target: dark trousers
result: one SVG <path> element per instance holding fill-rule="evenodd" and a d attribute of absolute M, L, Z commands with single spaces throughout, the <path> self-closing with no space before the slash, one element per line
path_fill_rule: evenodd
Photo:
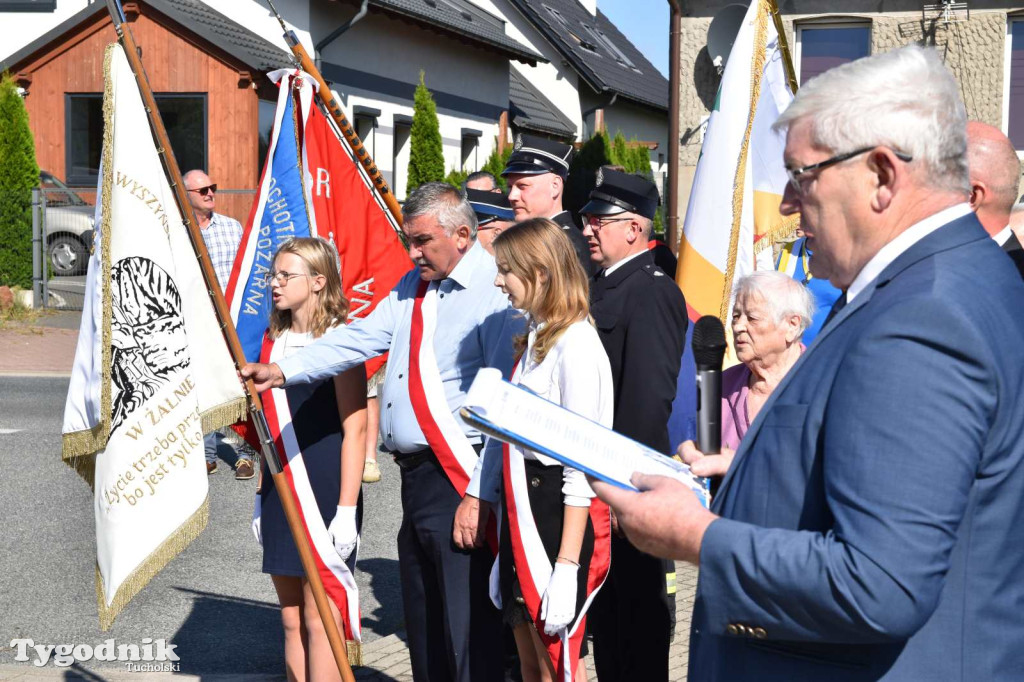
<path fill-rule="evenodd" d="M 456 549 L 452 540 L 454 512 L 462 500 L 437 463 L 432 459 L 402 473 L 403 522 L 398 534 L 398 549 L 406 629 L 414 679 L 418 682 L 474 682 L 503 679 L 502 633 L 500 613 L 489 600 L 488 580 L 493 558 L 488 548 L 465 552 Z"/>
<path fill-rule="evenodd" d="M 668 680 L 669 649 L 675 620 L 674 596 L 667 595 L 666 571 L 674 572 L 674 564 L 641 552 L 624 539 L 613 535 L 610 571 L 606 581 L 591 607 L 591 615 L 588 625 L 593 638 L 594 660 L 597 676 L 600 681 L 633 680 L 659 682 Z"/>

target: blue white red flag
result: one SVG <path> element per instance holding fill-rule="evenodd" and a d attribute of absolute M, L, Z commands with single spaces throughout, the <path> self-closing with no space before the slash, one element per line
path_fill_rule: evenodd
<path fill-rule="evenodd" d="M 292 238 L 316 236 L 315 220 L 311 210 L 310 183 L 305 181 L 305 155 L 301 136 L 312 107 L 313 86 L 310 77 L 294 70 L 279 70 L 268 75 L 280 88 L 268 154 L 268 161 L 263 170 L 259 193 L 248 218 L 225 295 L 247 362 L 258 362 L 263 336 L 268 324 L 272 303 L 265 275 L 271 270 L 273 255 L 281 244 Z"/>

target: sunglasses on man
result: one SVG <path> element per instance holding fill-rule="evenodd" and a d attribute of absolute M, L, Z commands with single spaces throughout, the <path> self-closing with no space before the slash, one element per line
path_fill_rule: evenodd
<path fill-rule="evenodd" d="M 217 184 L 215 183 L 208 186 L 203 187 L 194 189 L 189 189 L 186 191 L 193 192 L 198 192 L 202 196 L 206 196 L 211 193 L 217 193 Z"/>

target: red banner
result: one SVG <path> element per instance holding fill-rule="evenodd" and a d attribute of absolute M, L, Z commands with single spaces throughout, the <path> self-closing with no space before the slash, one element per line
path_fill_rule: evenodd
<path fill-rule="evenodd" d="M 330 124 L 318 108 L 313 107 L 305 132 L 305 143 L 316 228 L 320 236 L 336 244 L 341 258 L 341 273 L 344 292 L 350 303 L 350 319 L 366 317 L 412 266 L 406 251 L 383 208 L 373 196 L 374 189 L 368 184 L 334 132 Z M 367 362 L 367 377 L 371 377 L 384 363 L 386 356 Z"/>

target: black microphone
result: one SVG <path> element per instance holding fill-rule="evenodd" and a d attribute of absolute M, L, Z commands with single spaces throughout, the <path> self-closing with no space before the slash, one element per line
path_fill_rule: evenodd
<path fill-rule="evenodd" d="M 722 366 L 727 344 L 723 325 L 717 317 L 708 315 L 700 318 L 695 324 L 692 337 L 692 346 L 697 372 L 697 446 L 705 454 L 719 453 L 721 449 L 721 382 Z"/>

